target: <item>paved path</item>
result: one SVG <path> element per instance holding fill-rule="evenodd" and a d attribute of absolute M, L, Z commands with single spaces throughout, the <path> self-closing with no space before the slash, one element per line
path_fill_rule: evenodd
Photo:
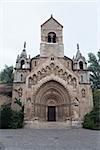
<path fill-rule="evenodd" d="M 0 130 L 0 150 L 100 150 L 100 131 L 87 130 L 83 129 L 18 129 L 16 130 Z"/>

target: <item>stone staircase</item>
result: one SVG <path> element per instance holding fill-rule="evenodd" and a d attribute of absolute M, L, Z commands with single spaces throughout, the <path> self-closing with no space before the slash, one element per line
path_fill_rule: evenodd
<path fill-rule="evenodd" d="M 78 123 L 74 123 L 74 124 L 69 121 L 65 122 L 44 122 L 34 121 L 30 121 L 26 123 L 25 128 L 29 128 L 40 129 L 65 129 L 73 127 L 80 127 L 82 126 Z"/>

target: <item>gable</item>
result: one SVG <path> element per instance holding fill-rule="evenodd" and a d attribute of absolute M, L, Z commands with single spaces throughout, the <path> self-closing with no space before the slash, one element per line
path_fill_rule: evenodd
<path fill-rule="evenodd" d="M 44 28 L 49 27 L 47 28 L 52 29 L 53 28 L 54 30 L 54 26 L 56 28 L 60 28 L 60 29 L 64 27 L 56 20 L 51 16 L 48 20 L 41 25 L 41 28 Z"/>
<path fill-rule="evenodd" d="M 75 80 L 76 83 L 78 80 L 78 76 L 72 71 L 68 69 L 59 62 L 59 60 L 51 60 L 50 62 L 49 58 L 47 61 L 40 66 L 36 68 L 37 69 L 33 71 L 28 75 L 26 81 L 27 79 L 27 83 L 30 83 L 32 85 L 38 84 L 40 81 L 41 79 L 41 83 L 43 79 L 51 77 L 51 74 L 55 80 L 56 77 L 57 78 L 60 80 L 62 80 L 62 82 L 65 82 L 71 85 L 74 80 Z"/>

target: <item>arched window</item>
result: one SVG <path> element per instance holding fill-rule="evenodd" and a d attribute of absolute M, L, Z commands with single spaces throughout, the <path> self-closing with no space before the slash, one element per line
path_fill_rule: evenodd
<path fill-rule="evenodd" d="M 25 61 L 23 60 L 21 60 L 21 69 L 24 68 Z"/>
<path fill-rule="evenodd" d="M 32 84 L 32 79 L 33 78 L 29 77 L 28 82 L 28 87 L 30 88 Z"/>
<path fill-rule="evenodd" d="M 81 60 L 79 63 L 79 67 L 82 71 L 83 69 L 83 62 Z"/>
<path fill-rule="evenodd" d="M 35 85 L 37 82 L 37 77 L 35 73 L 33 76 L 33 84 Z"/>
<path fill-rule="evenodd" d="M 77 85 L 76 78 L 74 78 L 72 79 L 73 83 L 73 88 L 75 89 Z"/>
<path fill-rule="evenodd" d="M 81 75 L 81 82 L 83 82 L 83 75 Z"/>
<path fill-rule="evenodd" d="M 85 94 L 85 89 L 82 89 L 81 91 L 82 97 L 85 97 L 86 93 Z"/>
<path fill-rule="evenodd" d="M 51 60 L 54 60 L 54 57 L 51 57 Z"/>
<path fill-rule="evenodd" d="M 21 81 L 23 81 L 23 74 L 21 74 Z"/>
<path fill-rule="evenodd" d="M 35 65 L 36 67 L 37 63 L 35 60 Z"/>
<path fill-rule="evenodd" d="M 67 62 L 67 67 L 69 67 L 69 62 Z"/>
<path fill-rule="evenodd" d="M 48 42 L 51 43 L 56 43 L 56 34 L 54 32 L 50 32 L 49 34 L 48 32 Z"/>

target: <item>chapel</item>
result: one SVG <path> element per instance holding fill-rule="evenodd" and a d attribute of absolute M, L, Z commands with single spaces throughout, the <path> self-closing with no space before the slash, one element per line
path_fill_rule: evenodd
<path fill-rule="evenodd" d="M 85 58 L 82 54 L 78 43 L 77 46 L 77 51 L 76 55 L 72 59 L 64 55 L 63 31 L 63 26 L 51 15 L 49 19 L 41 25 L 41 37 L 40 50 L 40 54 L 34 57 L 27 56 L 26 49 L 26 42 L 24 43 L 24 47 L 20 55 L 17 56 L 14 74 L 13 88 L 12 101 L 12 107 L 17 109 L 17 105 L 14 103 L 16 99 L 20 99 L 25 109 L 24 115 L 24 119 L 27 123 L 31 121 L 34 123 L 37 119 L 38 122 L 66 122 L 66 124 L 69 120 L 72 124 L 75 121 L 82 121 L 86 113 L 90 112 L 93 106 L 92 92 L 89 77 L 89 72 L 87 68 L 87 63 Z"/>

